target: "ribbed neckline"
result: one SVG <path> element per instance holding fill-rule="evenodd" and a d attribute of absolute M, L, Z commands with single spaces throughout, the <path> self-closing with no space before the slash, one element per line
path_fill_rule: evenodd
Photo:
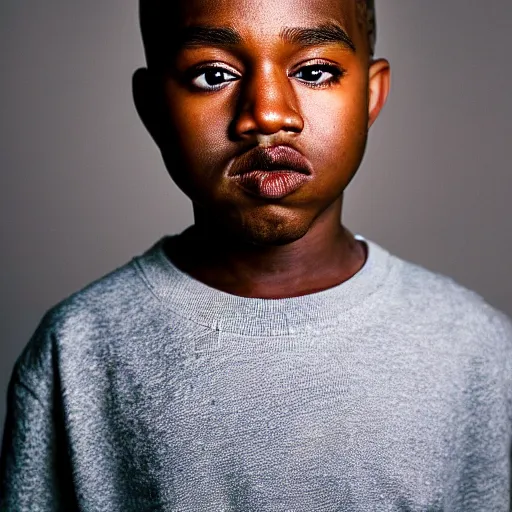
<path fill-rule="evenodd" d="M 177 268 L 165 254 L 164 247 L 168 239 L 177 235 L 164 236 L 144 253 L 134 259 L 146 282 L 163 306 L 178 315 L 198 324 L 215 330 L 253 336 L 274 336 L 291 335 L 307 331 L 320 331 L 339 323 L 345 313 L 353 307 L 360 304 L 384 285 L 390 273 L 394 259 L 388 251 L 376 243 L 356 233 L 355 238 L 366 243 L 368 250 L 367 260 L 361 269 L 350 279 L 340 284 L 325 290 L 297 297 L 278 299 L 248 298 L 227 293 L 206 285 Z"/>

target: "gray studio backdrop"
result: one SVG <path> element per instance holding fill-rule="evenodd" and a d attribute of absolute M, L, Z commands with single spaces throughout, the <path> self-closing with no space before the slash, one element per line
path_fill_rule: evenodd
<path fill-rule="evenodd" d="M 0 423 L 4 423 L 5 393 L 12 366 L 45 311 L 61 299 L 145 250 L 163 234 L 182 231 L 192 220 L 190 203 L 168 178 L 159 155 L 136 116 L 131 97 L 131 73 L 144 62 L 138 31 L 136 0 L 90 0 L 79 2 L 64 0 L 2 0 L 0 8 L 0 166 L 1 292 L 0 317 Z M 354 232 L 363 234 L 401 257 L 450 276 L 484 296 L 493 305 L 512 315 L 512 288 L 510 262 L 512 247 L 512 218 L 510 154 L 512 147 L 512 67 L 509 63 L 512 27 L 512 2 L 508 0 L 377 0 L 379 41 L 376 54 L 389 57 L 394 72 L 390 102 L 372 130 L 365 162 L 346 192 L 345 224 Z"/>

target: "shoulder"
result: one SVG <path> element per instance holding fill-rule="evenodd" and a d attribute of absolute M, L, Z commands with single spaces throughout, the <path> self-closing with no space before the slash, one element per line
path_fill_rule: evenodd
<path fill-rule="evenodd" d="M 60 367 L 75 361 L 77 366 L 83 361 L 91 362 L 108 348 L 109 344 L 127 337 L 127 332 L 150 309 L 155 311 L 155 300 L 145 282 L 137 263 L 137 258 L 132 258 L 130 261 L 111 271 L 65 298 L 46 311 L 16 362 L 12 377 L 31 389 L 36 389 L 58 372 Z"/>
<path fill-rule="evenodd" d="M 125 264 L 97 279 L 81 289 L 73 293 L 56 304 L 47 311 L 39 327 L 45 331 L 50 331 L 54 334 L 62 335 L 70 331 L 77 333 L 90 325 L 103 325 L 110 318 L 122 319 L 134 314 L 137 310 L 139 302 L 147 292 L 147 288 L 136 265 L 135 258 Z"/>
<path fill-rule="evenodd" d="M 429 270 L 422 266 L 392 255 L 396 269 L 393 282 L 393 293 L 389 295 L 391 302 L 406 308 L 412 325 L 419 325 L 427 331 L 436 331 L 442 333 L 452 339 L 457 339 L 459 343 L 473 344 L 486 351 L 507 352 L 512 359 L 512 321 L 510 317 L 487 301 L 483 296 L 458 282 L 454 279 L 441 273 Z"/>

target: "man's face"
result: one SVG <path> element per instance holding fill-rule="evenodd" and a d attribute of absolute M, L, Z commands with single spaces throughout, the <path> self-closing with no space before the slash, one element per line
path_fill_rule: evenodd
<path fill-rule="evenodd" d="M 173 40 L 179 42 L 176 51 L 171 51 L 158 80 L 165 97 L 162 127 L 157 140 L 172 178 L 193 202 L 196 214 L 224 232 L 255 244 L 274 245 L 292 242 L 304 236 L 321 215 L 340 204 L 343 191 L 351 180 L 361 161 L 366 143 L 369 120 L 368 111 L 369 57 L 359 11 L 354 0 L 188 0 L 180 3 L 176 10 L 176 19 L 168 20 Z M 284 160 L 295 161 L 296 172 L 291 172 Z M 234 176 L 234 172 L 254 170 L 254 173 Z"/>

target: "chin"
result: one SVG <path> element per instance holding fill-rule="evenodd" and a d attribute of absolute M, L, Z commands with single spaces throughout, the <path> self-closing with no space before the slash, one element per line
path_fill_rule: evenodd
<path fill-rule="evenodd" d="M 263 219 L 251 218 L 241 226 L 238 232 L 238 236 L 246 242 L 253 245 L 266 246 L 280 246 L 292 243 L 302 238 L 308 232 L 310 227 L 309 223 L 303 221 L 301 222 L 297 219 Z"/>

